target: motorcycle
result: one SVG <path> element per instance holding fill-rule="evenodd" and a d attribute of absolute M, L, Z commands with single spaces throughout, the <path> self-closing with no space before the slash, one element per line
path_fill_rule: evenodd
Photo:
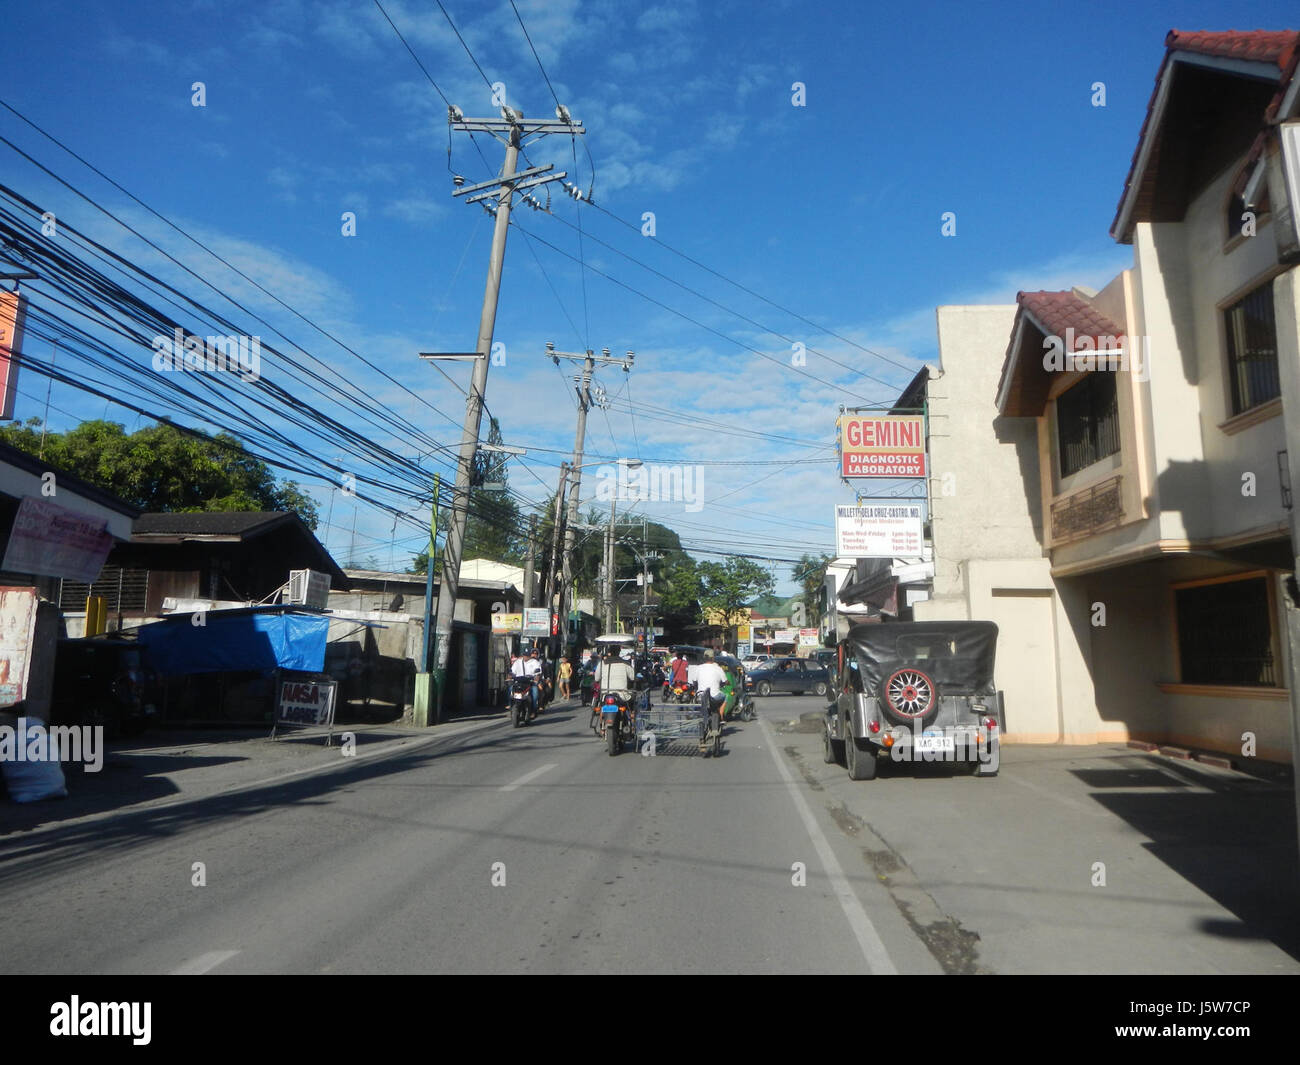
<path fill-rule="evenodd" d="M 511 682 L 508 707 L 510 716 L 513 720 L 516 728 L 523 727 L 529 720 L 532 712 L 531 691 L 531 681 L 526 677 L 514 677 Z"/>
<path fill-rule="evenodd" d="M 693 704 L 698 702 L 696 684 L 689 683 L 665 684 L 664 697 L 664 702 L 674 702 L 680 704 Z"/>
<path fill-rule="evenodd" d="M 599 733 L 605 741 L 608 755 L 613 756 L 620 752 L 624 744 L 634 740 L 635 732 L 633 714 L 626 700 L 621 693 L 611 692 L 604 696 L 599 707 L 600 712 Z"/>

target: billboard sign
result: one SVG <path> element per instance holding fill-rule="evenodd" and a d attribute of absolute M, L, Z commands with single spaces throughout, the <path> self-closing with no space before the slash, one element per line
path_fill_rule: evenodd
<path fill-rule="evenodd" d="M 920 415 L 867 415 L 845 414 L 838 419 L 838 433 L 842 463 L 842 476 L 846 478 L 881 477 L 901 478 L 926 476 L 924 418 Z"/>
<path fill-rule="evenodd" d="M 523 614 L 522 636 L 545 637 L 552 635 L 551 616 L 551 611 L 545 607 L 526 608 Z"/>
<path fill-rule="evenodd" d="M 520 633 L 523 625 L 523 615 L 519 613 L 492 613 L 492 633 L 497 634 Z"/>
<path fill-rule="evenodd" d="M 25 496 L 20 503 L 0 568 L 8 572 L 58 577 L 90 585 L 97 579 L 115 539 L 107 530 L 107 519 L 92 517 L 36 497 Z"/>
<path fill-rule="evenodd" d="M 857 558 L 891 558 L 919 556 L 923 553 L 923 532 L 922 507 L 918 504 L 881 504 L 862 505 L 835 505 L 835 518 L 837 553 L 840 557 Z"/>

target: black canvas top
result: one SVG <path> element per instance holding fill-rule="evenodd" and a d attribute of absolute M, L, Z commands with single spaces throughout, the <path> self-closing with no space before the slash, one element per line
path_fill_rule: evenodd
<path fill-rule="evenodd" d="M 995 623 L 984 621 L 928 621 L 854 625 L 843 642 L 858 662 L 866 691 L 877 691 L 897 669 L 914 667 L 928 674 L 942 692 L 995 695 L 994 666 L 998 628 Z"/>

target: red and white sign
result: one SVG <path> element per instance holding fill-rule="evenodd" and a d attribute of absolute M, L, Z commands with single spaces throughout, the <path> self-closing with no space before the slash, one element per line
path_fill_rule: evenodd
<path fill-rule="evenodd" d="M 877 504 L 873 505 L 836 505 L 835 516 L 837 555 L 852 558 L 902 558 L 922 555 L 924 548 L 922 510 L 920 505 Z"/>
<path fill-rule="evenodd" d="M 338 684 L 334 681 L 300 681 L 286 680 L 281 683 L 276 718 L 276 723 L 302 725 L 332 725 Z"/>
<path fill-rule="evenodd" d="M 17 389 L 17 381 L 26 305 L 26 299 L 18 292 L 0 292 L 0 419 L 12 419 Z"/>
<path fill-rule="evenodd" d="M 838 420 L 839 436 L 842 460 L 842 477 L 924 477 L 926 473 L 924 418 L 919 415 L 843 415 Z"/>
<path fill-rule="evenodd" d="M 27 684 L 36 619 L 38 598 L 36 589 L 27 587 L 2 587 L 0 591 L 0 707 L 12 706 L 26 698 Z"/>
<path fill-rule="evenodd" d="M 20 502 L 1 567 L 8 572 L 60 577 L 89 585 L 97 579 L 115 539 L 107 530 L 107 519 L 89 516 L 36 497 L 27 496 Z"/>

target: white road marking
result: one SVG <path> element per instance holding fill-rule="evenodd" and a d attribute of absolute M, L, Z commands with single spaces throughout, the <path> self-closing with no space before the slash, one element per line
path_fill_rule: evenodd
<path fill-rule="evenodd" d="M 898 971 L 877 932 L 850 885 L 825 836 L 818 825 L 812 812 L 777 749 L 777 745 L 767 723 L 760 718 L 758 723 L 768 742 L 768 748 L 816 850 L 846 917 L 863 953 L 872 974 L 897 975 Z"/>
<path fill-rule="evenodd" d="M 557 764 L 546 764 L 526 774 L 509 784 L 503 786 L 499 789 L 503 792 L 510 792 L 540 776 L 548 771 L 557 767 Z"/>
<path fill-rule="evenodd" d="M 168 975 L 203 975 L 238 954 L 239 950 L 225 950 L 208 952 L 191 959 L 173 971 Z"/>

